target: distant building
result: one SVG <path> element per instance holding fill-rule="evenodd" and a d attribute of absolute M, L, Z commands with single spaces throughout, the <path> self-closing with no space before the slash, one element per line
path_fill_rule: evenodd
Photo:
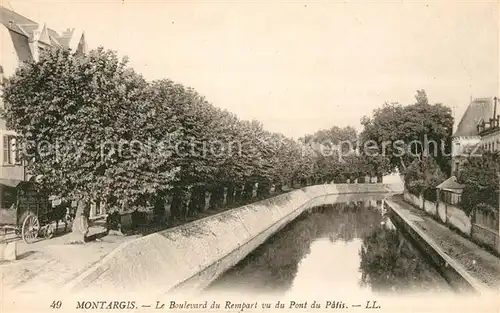
<path fill-rule="evenodd" d="M 493 112 L 489 119 L 483 120 L 477 125 L 477 127 L 480 137 L 481 137 L 480 146 L 483 151 L 488 151 L 492 152 L 496 151 L 500 151 L 500 115 L 497 114 L 497 103 L 498 99 L 493 97 L 494 105 Z"/>
<path fill-rule="evenodd" d="M 459 184 L 455 176 L 452 176 L 446 180 L 437 186 L 436 185 L 437 193 L 437 199 L 438 205 L 444 205 L 445 207 L 448 205 L 452 205 L 456 206 L 460 205 L 461 201 L 461 196 L 464 186 L 463 184 Z"/>
<path fill-rule="evenodd" d="M 452 172 L 455 176 L 469 155 L 478 153 L 483 145 L 482 142 L 481 129 L 477 126 L 490 121 L 494 113 L 494 104 L 492 98 L 477 98 L 472 101 L 465 112 L 460 121 L 455 132 L 452 137 Z M 495 149 L 500 148 L 499 143 L 495 143 Z M 490 144 L 489 138 L 487 143 Z"/>

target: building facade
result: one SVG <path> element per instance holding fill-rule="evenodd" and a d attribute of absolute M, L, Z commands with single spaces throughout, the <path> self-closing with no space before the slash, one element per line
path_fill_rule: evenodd
<path fill-rule="evenodd" d="M 453 168 L 455 175 L 457 175 L 463 162 L 469 157 L 474 155 L 479 156 L 485 151 L 494 152 L 500 151 L 500 115 L 497 108 L 498 102 L 498 97 L 491 98 L 482 98 L 472 101 L 461 120 L 454 135 L 453 141 L 454 145 L 453 158 Z M 470 236 L 474 239 L 500 252 L 500 222 L 498 208 L 493 208 L 486 206 L 480 206 L 475 208 L 471 216 L 471 225 Z M 445 207 L 445 221 L 447 221 L 447 211 L 460 205 L 462 191 L 464 186 L 457 183 L 454 175 L 437 187 L 439 204 Z"/>
<path fill-rule="evenodd" d="M 477 98 L 471 101 L 462 117 L 452 138 L 452 175 L 456 175 L 467 158 L 475 155 L 479 155 L 484 145 L 483 142 L 486 139 L 482 135 L 482 131 L 478 125 L 489 122 L 495 113 L 494 110 L 494 103 L 493 98 Z M 488 139 L 488 144 L 490 144 L 490 139 Z M 500 148 L 500 144 L 496 146 Z"/>
<path fill-rule="evenodd" d="M 75 29 L 69 29 L 61 34 L 52 29 L 48 28 L 46 24 L 40 24 L 5 7 L 0 6 L 0 47 L 0 94 L 2 94 L 5 80 L 15 73 L 16 69 L 24 62 L 37 61 L 41 53 L 45 50 L 52 47 L 67 48 L 78 53 L 87 53 L 87 47 L 84 33 Z M 0 179 L 7 180 L 26 180 L 24 169 L 18 157 L 19 153 L 16 142 L 17 138 L 16 133 L 7 128 L 5 119 L 0 116 L 0 145 L 2 149 L 0 156 Z M 4 108 L 3 100 L 0 100 L 0 108 Z"/>
<path fill-rule="evenodd" d="M 481 140 L 480 142 L 480 146 L 483 151 L 489 151 L 491 152 L 500 151 L 500 116 L 497 111 L 497 104 L 498 100 L 496 96 L 493 99 L 494 103 L 494 107 L 493 112 L 491 116 L 488 120 L 482 120 L 477 126 Z"/>

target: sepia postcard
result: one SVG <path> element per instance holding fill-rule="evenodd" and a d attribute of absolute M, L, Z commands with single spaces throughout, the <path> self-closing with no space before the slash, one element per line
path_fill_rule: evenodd
<path fill-rule="evenodd" d="M 334 1 L 0 0 L 0 313 L 87 312 L 188 313 L 319 312 L 500 312 L 500 13 L 498 0 L 469 1 Z"/>

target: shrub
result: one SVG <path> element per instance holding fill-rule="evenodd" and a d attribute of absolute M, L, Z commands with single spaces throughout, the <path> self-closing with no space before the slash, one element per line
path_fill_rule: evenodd
<path fill-rule="evenodd" d="M 436 196 L 435 187 L 445 180 L 446 176 L 441 170 L 435 160 L 430 156 L 425 156 L 421 159 L 417 159 L 413 161 L 407 169 L 405 175 L 405 188 L 411 193 L 418 196 L 423 195 L 426 200 L 432 201 L 436 201 Z"/>

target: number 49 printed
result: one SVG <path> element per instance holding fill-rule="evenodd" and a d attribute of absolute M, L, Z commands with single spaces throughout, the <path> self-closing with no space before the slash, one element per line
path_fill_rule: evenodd
<path fill-rule="evenodd" d="M 49 306 L 54 309 L 58 309 L 62 307 L 62 302 L 60 301 L 53 301 L 51 305 Z"/>

